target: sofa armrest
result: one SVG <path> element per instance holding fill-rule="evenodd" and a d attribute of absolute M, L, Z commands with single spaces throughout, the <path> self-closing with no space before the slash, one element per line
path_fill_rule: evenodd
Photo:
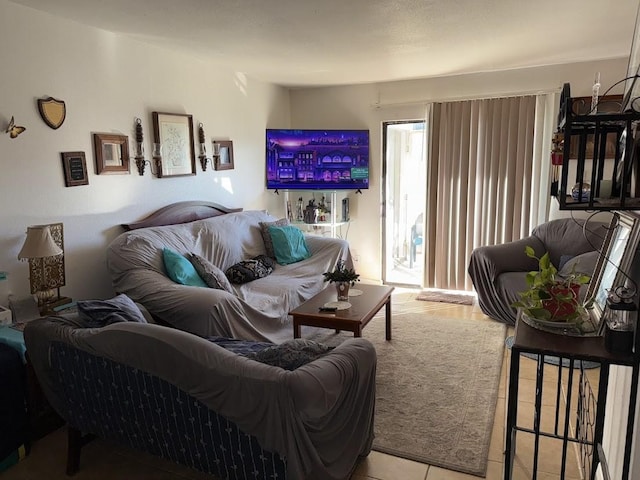
<path fill-rule="evenodd" d="M 470 261 L 469 271 L 481 269 L 494 281 L 501 273 L 508 272 L 538 270 L 538 261 L 525 255 L 525 246 L 531 246 L 539 257 L 545 253 L 545 247 L 539 239 L 533 236 L 530 236 L 519 240 L 502 244 L 479 247 L 473 250 Z"/>

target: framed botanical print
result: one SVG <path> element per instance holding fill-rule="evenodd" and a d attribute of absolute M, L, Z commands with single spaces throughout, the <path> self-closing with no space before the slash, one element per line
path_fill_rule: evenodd
<path fill-rule="evenodd" d="M 156 112 L 152 112 L 154 131 L 154 151 L 159 153 L 160 165 L 156 159 L 157 174 L 158 178 L 190 175 L 196 175 L 193 122 L 191 115 Z"/>
<path fill-rule="evenodd" d="M 215 161 L 214 166 L 215 170 L 229 170 L 234 169 L 233 142 L 231 141 L 214 141 L 213 144 L 214 157 Z"/>

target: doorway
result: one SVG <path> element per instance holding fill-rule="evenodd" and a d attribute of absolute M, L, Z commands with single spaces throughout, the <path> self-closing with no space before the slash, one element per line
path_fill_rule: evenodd
<path fill-rule="evenodd" d="M 424 216 L 426 200 L 426 124 L 424 120 L 383 122 L 383 236 L 382 275 L 384 283 L 413 287 L 422 287 L 424 283 Z"/>

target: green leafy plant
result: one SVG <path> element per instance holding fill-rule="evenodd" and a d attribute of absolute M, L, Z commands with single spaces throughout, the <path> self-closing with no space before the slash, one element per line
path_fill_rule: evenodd
<path fill-rule="evenodd" d="M 349 282 L 352 287 L 359 279 L 360 275 L 356 273 L 354 269 L 348 269 L 344 260 L 339 260 L 337 263 L 334 271 L 323 273 L 324 281 L 329 281 L 330 283 L 337 282 Z"/>
<path fill-rule="evenodd" d="M 541 320 L 559 322 L 572 322 L 579 323 L 585 314 L 590 302 L 583 304 L 579 299 L 579 291 L 581 286 L 589 283 L 591 277 L 575 271 L 575 264 L 568 276 L 560 277 L 556 268 L 552 263 L 548 252 L 541 257 L 537 257 L 533 248 L 527 245 L 525 252 L 528 257 L 538 260 L 539 270 L 527 272 L 526 281 L 529 288 L 519 293 L 521 300 L 512 304 L 512 306 L 519 308 L 530 317 Z"/>

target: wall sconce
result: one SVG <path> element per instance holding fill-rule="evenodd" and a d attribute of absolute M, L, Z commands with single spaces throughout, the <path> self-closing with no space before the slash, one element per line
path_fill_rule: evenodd
<path fill-rule="evenodd" d="M 161 171 L 161 169 L 154 172 L 154 164 L 157 168 L 157 164 L 162 162 L 156 162 L 155 153 L 156 149 L 154 143 L 154 163 L 153 163 L 145 159 L 143 128 L 141 119 L 138 117 L 135 118 L 135 145 L 134 149 L 135 155 L 134 157 L 139 175 L 144 176 L 145 166 L 149 165 L 153 176 L 158 174 L 155 172 Z M 161 152 L 161 146 L 158 146 L 158 152 Z M 159 159 L 161 156 L 159 153 L 158 155 Z"/>
<path fill-rule="evenodd" d="M 57 223 L 48 225 L 35 225 L 27 228 L 27 236 L 18 256 L 19 260 L 29 259 L 29 272 L 31 293 L 36 295 L 41 314 L 51 313 L 54 307 L 70 303 L 72 299 L 60 296 L 60 287 L 65 285 L 65 274 L 63 240 L 63 223 Z M 57 288 L 57 293 L 53 290 Z"/>
<path fill-rule="evenodd" d="M 135 155 L 134 157 L 138 171 L 139 175 L 142 176 L 144 175 L 145 166 L 147 162 L 144 157 L 144 151 L 143 132 L 142 123 L 140 118 L 135 118 Z"/>
<path fill-rule="evenodd" d="M 152 171 L 158 178 L 162 178 L 162 143 L 154 143 L 153 146 L 152 159 L 153 157 L 153 165 L 155 165 L 156 171 L 155 173 Z"/>
<path fill-rule="evenodd" d="M 199 123 L 198 130 L 199 153 L 198 157 L 200 161 L 202 170 L 206 171 L 207 167 L 207 163 L 209 159 L 206 154 L 206 145 L 205 134 L 202 123 Z"/>

